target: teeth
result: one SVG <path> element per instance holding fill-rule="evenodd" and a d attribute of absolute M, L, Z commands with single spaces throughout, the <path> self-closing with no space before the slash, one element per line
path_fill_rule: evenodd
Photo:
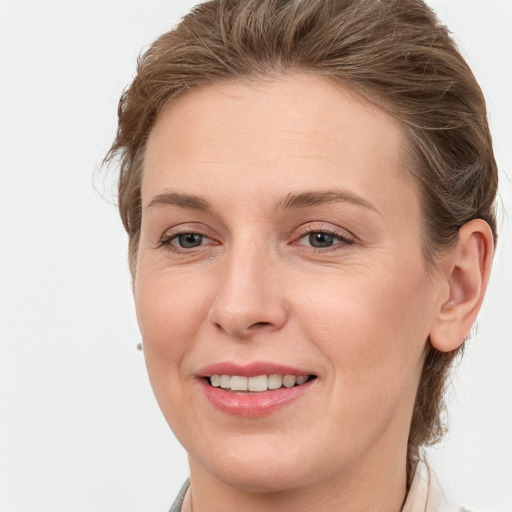
<path fill-rule="evenodd" d="M 231 379 L 231 390 L 236 391 L 247 391 L 248 387 L 248 378 L 246 377 L 236 376 L 232 376 Z"/>
<path fill-rule="evenodd" d="M 286 375 L 283 379 L 283 384 L 286 388 L 290 388 L 294 386 L 296 382 L 296 377 L 292 375 Z"/>
<path fill-rule="evenodd" d="M 267 390 L 268 378 L 266 375 L 260 375 L 262 376 L 252 377 L 248 378 L 248 389 L 249 391 L 258 392 L 265 391 Z"/>
<path fill-rule="evenodd" d="M 227 390 L 236 391 L 265 392 L 263 391 L 279 389 L 280 387 L 290 388 L 296 385 L 301 385 L 308 381 L 309 377 L 304 375 L 299 376 L 291 375 L 284 375 L 272 374 L 270 375 L 261 375 L 253 377 L 222 375 L 212 375 L 209 380 L 212 387 L 220 387 Z"/>
<path fill-rule="evenodd" d="M 283 380 L 282 376 L 280 375 L 273 374 L 268 377 L 268 389 L 272 390 L 280 388 L 282 386 Z"/>

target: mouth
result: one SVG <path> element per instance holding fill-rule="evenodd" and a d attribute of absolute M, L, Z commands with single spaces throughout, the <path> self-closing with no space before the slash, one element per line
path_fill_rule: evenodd
<path fill-rule="evenodd" d="M 204 368 L 197 374 L 198 380 L 205 396 L 210 404 L 219 411 L 228 415 L 249 418 L 255 418 L 269 415 L 294 403 L 302 403 L 301 397 L 313 393 L 312 389 L 317 388 L 318 376 L 300 369 L 271 363 L 257 362 L 246 365 L 239 365 L 232 363 L 226 362 L 212 365 Z"/>
<path fill-rule="evenodd" d="M 237 375 L 219 374 L 214 374 L 204 378 L 209 386 L 233 393 L 255 394 L 282 389 L 287 389 L 302 386 L 314 379 L 317 379 L 315 375 L 272 374 L 265 374 L 249 377 Z"/>

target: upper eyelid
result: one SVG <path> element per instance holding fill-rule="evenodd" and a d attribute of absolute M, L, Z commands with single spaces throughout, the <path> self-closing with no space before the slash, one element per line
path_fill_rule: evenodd
<path fill-rule="evenodd" d="M 319 233 L 324 232 L 342 239 L 349 240 L 354 242 L 358 241 L 358 237 L 345 228 L 323 221 L 308 221 L 292 229 L 292 243 L 299 240 L 310 233 Z M 160 241 L 167 241 L 183 234 L 194 233 L 210 239 L 218 243 L 219 241 L 212 230 L 201 223 L 191 222 L 169 227 L 165 229 L 159 238 Z"/>
<path fill-rule="evenodd" d="M 203 243 L 199 246 L 191 248 L 182 248 L 174 242 L 180 235 L 196 234 L 206 239 L 206 242 L 210 241 L 217 245 L 218 241 L 209 232 L 212 230 L 206 229 L 203 225 L 200 226 L 193 222 L 187 223 L 180 224 L 166 228 L 156 241 L 156 248 L 166 248 L 175 252 L 189 252 L 194 249 L 198 249 L 208 243 Z"/>
<path fill-rule="evenodd" d="M 205 228 L 202 224 L 200 225 L 197 223 L 192 222 L 190 223 L 182 223 L 175 226 L 167 227 L 163 232 L 160 238 L 169 237 L 173 237 L 182 234 L 195 233 L 207 237 L 212 237 L 211 229 Z"/>
<path fill-rule="evenodd" d="M 328 226 L 324 222 L 320 221 L 314 221 L 305 223 L 297 228 L 296 230 L 299 234 L 299 238 L 311 233 L 319 233 L 324 232 L 345 239 L 349 239 L 354 241 L 354 242 L 358 240 L 357 236 L 350 231 L 344 228 L 330 224 L 330 222 Z"/>
<path fill-rule="evenodd" d="M 306 235 L 313 233 L 325 233 L 342 238 L 354 238 L 351 234 L 345 230 L 341 230 L 330 228 L 308 228 L 298 234 L 301 238 Z"/>

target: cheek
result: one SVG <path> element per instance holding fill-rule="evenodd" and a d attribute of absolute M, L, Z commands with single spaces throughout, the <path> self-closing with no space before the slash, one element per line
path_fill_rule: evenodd
<path fill-rule="evenodd" d="M 144 357 L 151 386 L 161 410 L 174 433 L 187 432 L 190 426 L 188 415 L 183 414 L 192 399 L 189 383 L 191 377 L 187 358 L 195 345 L 202 324 L 208 313 L 208 295 L 203 281 L 163 272 L 138 274 L 138 280 L 135 290 L 135 302 L 140 329 L 144 345 Z"/>
<path fill-rule="evenodd" d="M 135 302 L 139 324 L 144 345 L 144 352 L 150 378 L 156 393 L 161 381 L 174 379 L 177 383 L 182 376 L 184 359 L 194 342 L 198 331 L 208 312 L 208 296 L 204 281 L 164 273 L 153 276 L 149 274 L 140 275 L 135 292 Z"/>
<path fill-rule="evenodd" d="M 298 314 L 304 330 L 330 362 L 335 386 L 349 387 L 353 395 L 373 394 L 377 395 L 397 394 L 399 389 L 403 389 L 417 370 L 418 363 L 422 356 L 429 331 L 429 282 L 423 267 L 411 268 L 409 262 L 409 269 L 402 270 L 402 265 L 384 265 L 380 273 L 378 264 L 352 272 L 340 272 L 331 279 L 316 279 L 310 283 L 307 301 L 303 302 Z"/>

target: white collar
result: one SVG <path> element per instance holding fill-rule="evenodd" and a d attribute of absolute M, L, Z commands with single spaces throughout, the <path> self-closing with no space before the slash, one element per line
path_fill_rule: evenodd
<path fill-rule="evenodd" d="M 401 512 L 456 512 L 460 509 L 455 508 L 448 503 L 443 493 L 435 476 L 431 471 L 423 458 L 418 463 L 413 480 L 408 495 L 406 502 Z"/>

